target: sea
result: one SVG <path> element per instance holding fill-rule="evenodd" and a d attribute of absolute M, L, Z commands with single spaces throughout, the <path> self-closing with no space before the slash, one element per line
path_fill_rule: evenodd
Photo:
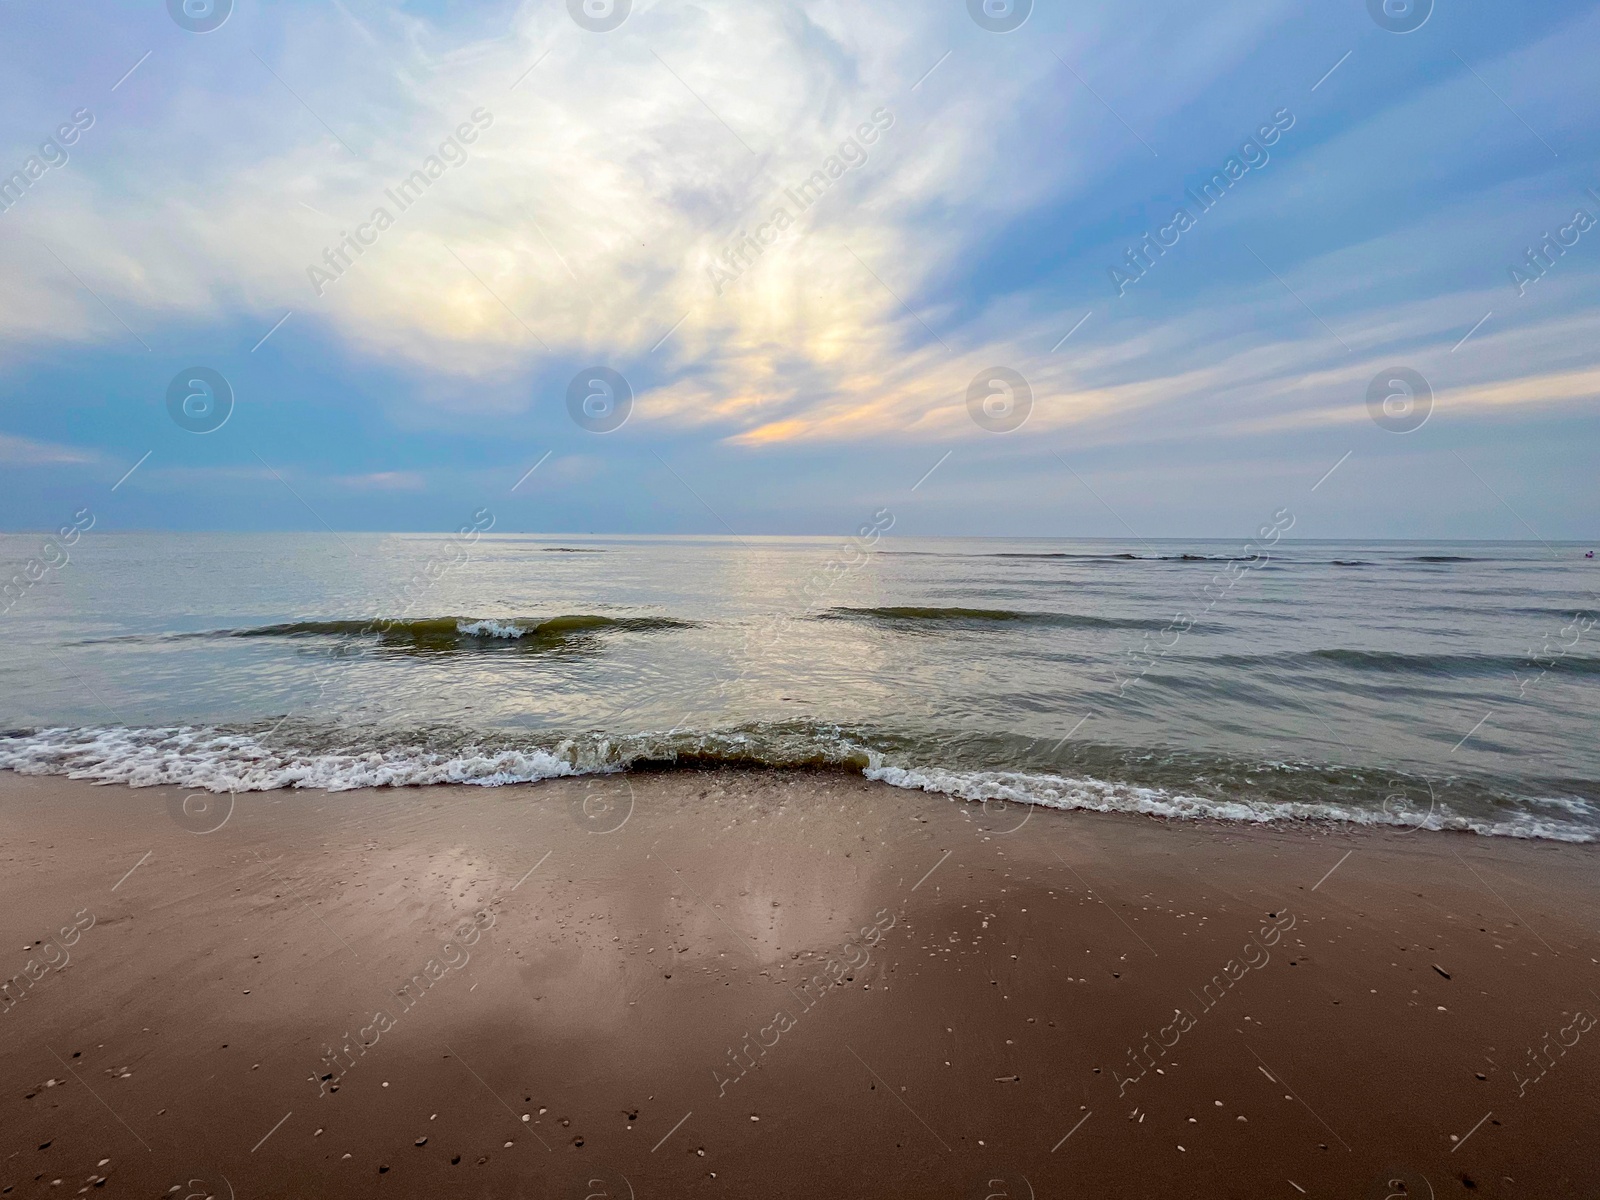
<path fill-rule="evenodd" d="M 0 627 L 0 768 L 95 781 L 235 794 L 283 788 L 499 786 L 565 776 L 742 766 L 780 770 L 828 767 L 981 807 L 1003 833 L 1044 806 L 1230 822 L 1296 822 L 1590 842 L 1600 835 L 1598 564 L 1579 545 L 1530 542 L 1005 540 L 902 538 L 874 523 L 845 538 L 517 535 L 463 529 L 450 535 L 89 533 L 51 551 L 37 534 L 0 535 L 8 584 Z"/>

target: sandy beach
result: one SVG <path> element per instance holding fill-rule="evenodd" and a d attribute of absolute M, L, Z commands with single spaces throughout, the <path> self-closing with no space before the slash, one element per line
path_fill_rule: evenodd
<path fill-rule="evenodd" d="M 720 772 L 645 773 L 520 787 L 265 793 L 190 801 L 180 792 L 0 775 L 8 976 L 0 1040 L 7 1084 L 0 1175 L 4 1194 L 289 1195 L 1164 1196 L 1588 1196 L 1600 1189 L 1600 1162 L 1592 1152 L 1597 909 L 1592 848 L 1461 835 L 1228 826 L 963 804 L 838 773 Z"/>

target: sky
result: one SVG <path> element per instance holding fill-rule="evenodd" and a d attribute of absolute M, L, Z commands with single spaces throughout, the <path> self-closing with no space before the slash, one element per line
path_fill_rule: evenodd
<path fill-rule="evenodd" d="M 6 1 L 0 27 L 0 530 L 56 529 L 87 507 L 101 530 L 451 530 L 488 508 L 498 531 L 843 535 L 890 509 L 897 534 L 1090 537 L 1248 537 L 1287 507 L 1305 537 L 1600 538 L 1600 106 L 1594 102 L 1600 7 L 1410 0 L 1128 5 L 1125 0 L 634 0 L 276 0 Z"/>

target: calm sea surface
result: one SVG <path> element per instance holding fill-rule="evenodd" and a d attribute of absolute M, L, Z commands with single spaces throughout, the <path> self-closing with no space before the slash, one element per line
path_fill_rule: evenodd
<path fill-rule="evenodd" d="M 0 632 L 0 768 L 219 791 L 451 782 L 495 784 L 648 764 L 738 760 L 781 765 L 840 763 L 895 784 L 971 799 L 1252 820 L 1302 818 L 1589 840 L 1600 834 L 1598 561 L 1571 544 L 1283 542 L 1259 552 L 1234 542 L 614 537 L 102 534 L 90 531 L 36 582 L 12 593 Z M 40 535 L 0 535 L 7 576 L 43 546 Z"/>

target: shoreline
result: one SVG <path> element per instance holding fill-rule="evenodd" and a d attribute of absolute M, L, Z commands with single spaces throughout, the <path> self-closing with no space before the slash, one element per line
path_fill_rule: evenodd
<path fill-rule="evenodd" d="M 221 797 L 162 787 L 138 789 L 0 772 L 1 894 L 13 940 L 0 974 L 26 981 L 21 998 L 0 1005 L 0 1051 L 12 1089 L 0 1150 L 1 1195 L 111 1186 L 157 1193 L 200 1179 L 216 1195 L 545 1192 L 557 1195 L 1051 1194 L 1366 1195 L 1389 1178 L 1425 1179 L 1435 1194 L 1584 1195 L 1600 1190 L 1600 1166 L 1581 1147 L 1595 1116 L 1592 1018 L 1600 1014 L 1595 848 L 1571 843 L 1052 810 L 1005 813 L 836 771 L 716 770 L 576 777 L 526 785 L 241 793 L 219 826 Z"/>
<path fill-rule="evenodd" d="M 1592 788 L 1571 790 L 1526 780 L 1520 793 L 1512 781 L 1465 777 L 1446 790 L 1425 773 L 1384 771 L 1368 766 L 1331 767 L 1299 762 L 1249 765 L 1224 757 L 1211 764 L 1131 773 L 1115 760 L 1005 766 L 973 762 L 941 766 L 937 743 L 916 748 L 922 765 L 890 765 L 885 758 L 906 758 L 907 747 L 875 744 L 873 735 L 821 725 L 800 730 L 777 730 L 766 740 L 745 730 L 552 737 L 541 744 L 504 736 L 471 741 L 351 744 L 272 747 L 246 732 L 215 726 L 95 726 L 22 729 L 0 734 L 0 770 L 138 787 L 167 786 L 240 796 L 286 789 L 336 792 L 454 786 L 489 788 L 541 784 L 560 779 L 650 775 L 712 770 L 849 774 L 898 788 L 1004 809 L 1113 813 L 1260 827 L 1303 825 L 1314 828 L 1474 833 L 1487 838 L 1600 845 Z"/>

